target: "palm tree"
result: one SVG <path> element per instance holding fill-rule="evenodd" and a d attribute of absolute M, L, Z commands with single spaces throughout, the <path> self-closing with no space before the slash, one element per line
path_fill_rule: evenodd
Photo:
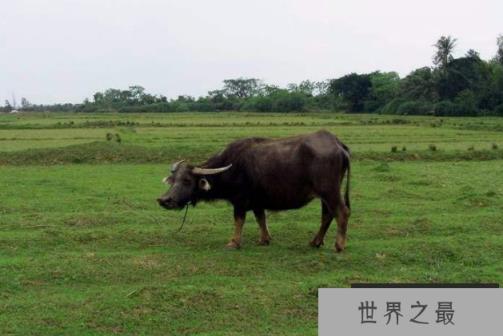
<path fill-rule="evenodd" d="M 478 52 L 473 49 L 469 49 L 465 55 L 466 58 L 480 59 L 480 54 Z"/>
<path fill-rule="evenodd" d="M 496 59 L 499 63 L 503 65 L 503 35 L 499 35 L 497 39 L 497 44 L 498 48 L 497 52 Z"/>
<path fill-rule="evenodd" d="M 453 59 L 452 53 L 454 49 L 457 39 L 450 36 L 441 36 L 439 40 L 433 45 L 438 49 L 433 57 L 433 63 L 441 68 L 445 68 L 449 62 Z"/>

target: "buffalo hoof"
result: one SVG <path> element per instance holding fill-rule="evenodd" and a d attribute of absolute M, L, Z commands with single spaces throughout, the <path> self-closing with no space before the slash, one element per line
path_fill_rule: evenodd
<path fill-rule="evenodd" d="M 312 240 L 310 243 L 310 246 L 313 247 L 318 248 L 324 244 L 324 242 L 323 241 L 319 241 L 315 239 L 316 240 Z"/>
<path fill-rule="evenodd" d="M 336 251 L 339 252 L 343 251 L 345 247 L 346 243 L 346 238 L 343 236 L 339 236 L 339 234 L 336 238 L 335 247 Z"/>
<path fill-rule="evenodd" d="M 231 240 L 226 246 L 227 249 L 238 249 L 240 248 L 240 244 L 237 242 L 233 240 Z"/>
<path fill-rule="evenodd" d="M 270 239 L 262 239 L 258 241 L 258 245 L 262 246 L 266 246 L 270 245 Z"/>

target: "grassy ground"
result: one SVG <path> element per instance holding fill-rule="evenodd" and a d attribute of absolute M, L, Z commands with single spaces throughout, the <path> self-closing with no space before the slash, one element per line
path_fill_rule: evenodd
<path fill-rule="evenodd" d="M 121 119 L 116 115 L 73 115 L 0 117 L 0 187 L 0 335 L 104 335 L 113 334 L 180 335 L 317 335 L 317 287 L 347 287 L 353 282 L 496 282 L 503 286 L 503 160 L 496 154 L 477 162 L 480 148 L 494 154 L 492 143 L 503 145 L 503 134 L 497 129 L 503 122 L 497 119 L 445 119 L 442 125 L 434 118 L 404 118 L 404 124 L 387 123 L 388 117 L 327 115 L 305 116 L 210 114 L 178 115 L 128 115 L 127 119 L 141 124 L 129 127 L 107 125 L 108 121 Z M 348 249 L 338 255 L 333 250 L 335 227 L 330 228 L 324 248 L 312 249 L 307 245 L 319 226 L 319 201 L 300 210 L 268 214 L 273 243 L 267 247 L 257 246 L 258 228 L 251 215 L 245 227 L 244 246 L 240 251 L 226 251 L 224 246 L 232 232 L 232 210 L 226 203 L 201 204 L 190 210 L 184 229 L 176 233 L 184 213 L 163 211 L 153 200 L 166 189 L 159 181 L 167 173 L 167 162 L 184 155 L 198 160 L 227 142 L 248 134 L 278 136 L 305 132 L 323 126 L 334 131 L 354 150 L 357 160 L 353 163 L 352 194 L 353 215 L 350 219 Z M 51 155 L 86 156 L 75 148 L 92 153 L 93 164 L 55 164 L 46 158 Z M 406 146 L 409 156 L 386 162 L 392 145 Z M 129 164 L 105 160 L 105 151 L 119 152 L 121 147 Z M 100 143 L 108 132 L 121 133 L 122 144 Z M 44 149 L 47 138 L 55 139 L 57 150 Z M 106 123 L 85 128 L 74 124 L 99 121 Z M 69 146 L 70 140 L 82 140 L 89 147 Z M 142 163 L 148 157 L 142 149 L 160 163 Z M 426 149 L 431 142 L 440 149 L 434 152 Z M 74 121 L 73 126 L 53 126 Z M 257 127 L 256 122 L 273 125 Z"/>
<path fill-rule="evenodd" d="M 323 128 L 333 131 L 350 144 L 353 151 L 388 151 L 394 145 L 412 150 L 427 149 L 429 144 L 434 144 L 440 149 L 451 150 L 458 149 L 465 150 L 472 146 L 476 149 L 488 149 L 494 144 L 503 147 L 503 120 L 495 118 L 481 119 L 469 118 L 393 117 L 386 116 L 317 114 L 309 115 L 215 113 L 186 114 L 129 115 L 123 116 L 114 115 L 56 114 L 53 118 L 38 114 L 30 114 L 18 116 L 0 115 L 0 151 L 14 151 L 33 148 L 58 147 L 96 141 L 104 141 L 107 133 L 118 133 L 124 143 L 153 147 L 166 147 L 177 151 L 180 147 L 201 150 L 217 149 L 232 140 L 246 136 L 285 136 L 314 131 Z"/>

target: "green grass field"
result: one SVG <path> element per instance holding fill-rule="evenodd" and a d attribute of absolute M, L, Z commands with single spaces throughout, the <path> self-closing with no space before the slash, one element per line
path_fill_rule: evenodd
<path fill-rule="evenodd" d="M 328 114 L 278 114 L 186 113 L 182 114 L 38 114 L 0 115 L 0 335 L 317 335 L 317 288 L 322 287 L 346 287 L 355 282 L 494 282 L 503 285 L 503 118 L 446 118 Z M 190 210 L 183 231 L 177 232 L 184 212 L 169 212 L 158 207 L 155 200 L 166 188 L 160 181 L 166 174 L 169 163 L 182 157 L 200 161 L 232 140 L 247 136 L 284 136 L 314 131 L 323 127 L 334 132 L 352 149 L 355 158 L 352 168 L 352 211 L 348 232 L 348 248 L 340 254 L 334 252 L 335 224 L 330 229 L 323 247 L 315 250 L 307 245 L 319 227 L 320 207 L 318 200 L 300 210 L 267 214 L 273 241 L 269 247 L 257 246 L 258 227 L 250 213 L 245 229 L 243 249 L 232 252 L 224 248 L 233 231 L 231 207 L 223 202 L 201 204 Z M 120 134 L 121 144 L 105 141 L 107 133 Z M 397 146 L 399 153 L 391 153 L 391 146 Z"/>

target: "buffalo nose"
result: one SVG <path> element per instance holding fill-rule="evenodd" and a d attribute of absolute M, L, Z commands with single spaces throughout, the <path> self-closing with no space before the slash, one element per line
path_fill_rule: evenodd
<path fill-rule="evenodd" d="M 172 202 L 172 198 L 170 197 L 166 198 L 158 198 L 157 201 L 160 205 L 167 204 L 171 203 Z"/>

